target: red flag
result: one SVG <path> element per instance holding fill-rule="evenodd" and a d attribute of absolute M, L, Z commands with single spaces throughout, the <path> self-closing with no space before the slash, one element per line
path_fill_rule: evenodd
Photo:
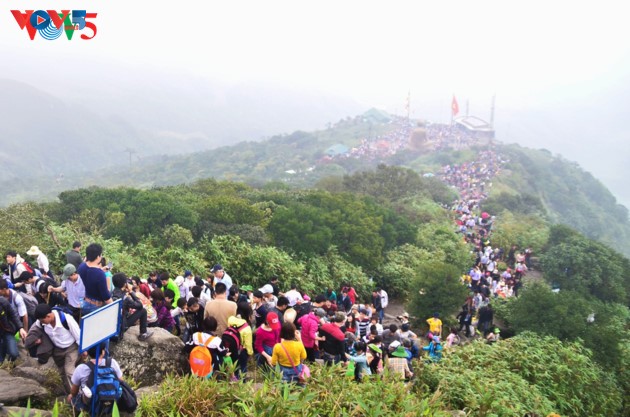
<path fill-rule="evenodd" d="M 451 107 L 452 111 L 452 116 L 456 116 L 459 112 L 459 107 L 455 96 L 453 95 Z"/>

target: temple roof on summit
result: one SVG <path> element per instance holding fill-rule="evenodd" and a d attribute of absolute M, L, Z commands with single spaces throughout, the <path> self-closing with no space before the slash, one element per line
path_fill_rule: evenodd
<path fill-rule="evenodd" d="M 480 131 L 493 131 L 492 126 L 487 122 L 482 119 L 475 116 L 464 116 L 455 119 L 455 122 L 471 130 Z"/>

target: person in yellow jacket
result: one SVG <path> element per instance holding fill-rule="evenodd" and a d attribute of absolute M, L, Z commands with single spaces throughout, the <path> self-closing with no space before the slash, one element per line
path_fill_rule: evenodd
<path fill-rule="evenodd" d="M 237 356 L 232 355 L 233 361 L 237 361 L 239 366 L 237 374 L 239 370 L 243 377 L 246 375 L 247 369 L 248 358 L 254 355 L 252 330 L 247 321 L 235 316 L 230 316 L 228 319 L 228 327 L 224 333 L 222 339 L 229 345 L 237 346 L 236 352 Z M 234 344 L 230 343 L 234 339 Z"/>

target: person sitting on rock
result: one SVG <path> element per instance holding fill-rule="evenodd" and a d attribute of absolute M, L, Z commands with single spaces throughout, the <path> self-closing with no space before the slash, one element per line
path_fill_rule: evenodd
<path fill-rule="evenodd" d="M 127 328 L 132 326 L 138 321 L 140 326 L 138 339 L 143 342 L 153 335 L 153 332 L 147 330 L 147 311 L 145 310 L 141 301 L 132 290 L 132 286 L 124 273 L 116 273 L 112 278 L 114 289 L 112 296 L 113 300 L 123 299 L 123 316 L 121 338 Z M 129 310 L 135 310 L 132 314 Z"/>
<path fill-rule="evenodd" d="M 156 312 L 158 319 L 153 325 L 155 327 L 161 327 L 169 332 L 173 332 L 175 328 L 175 322 L 169 310 L 167 300 L 166 302 L 164 294 L 161 289 L 156 289 L 151 292 L 152 305 Z"/>

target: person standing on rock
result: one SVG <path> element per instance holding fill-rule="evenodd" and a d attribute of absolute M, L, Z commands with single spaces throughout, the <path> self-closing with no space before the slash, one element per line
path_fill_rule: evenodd
<path fill-rule="evenodd" d="M 379 323 L 382 324 L 384 319 L 385 311 L 388 305 L 388 295 L 386 291 L 382 288 L 378 288 L 377 291 L 380 296 L 381 302 L 381 309 L 379 312 Z"/>
<path fill-rule="evenodd" d="M 16 332 L 19 332 L 22 339 L 26 338 L 27 333 L 26 332 L 16 310 L 11 305 L 8 300 L 3 297 L 0 297 L 0 363 L 3 363 L 8 354 L 9 361 L 13 361 L 19 357 L 19 353 L 17 343 L 15 336 Z"/>
<path fill-rule="evenodd" d="M 81 242 L 77 241 L 74 241 L 71 249 L 67 251 L 65 255 L 66 257 L 66 262 L 75 266 L 76 269 L 84 261 L 80 253 L 81 249 Z"/>
<path fill-rule="evenodd" d="M 228 318 L 231 316 L 236 316 L 237 310 L 237 304 L 234 302 L 227 299 L 227 286 L 223 283 L 220 282 L 215 285 L 215 299 L 206 303 L 204 311 L 204 319 L 209 316 L 213 317 L 218 321 L 217 334 L 220 338 L 228 326 Z"/>
<path fill-rule="evenodd" d="M 104 271 L 101 269 L 100 264 L 102 257 L 102 246 L 93 242 L 86 249 L 86 261 L 77 268 L 77 272 L 81 278 L 85 288 L 85 296 L 82 306 L 82 315 L 86 315 L 107 304 L 112 303 L 111 294 L 107 284 L 107 280 Z"/>
<path fill-rule="evenodd" d="M 214 276 L 214 284 L 215 290 L 218 283 L 223 283 L 226 287 L 226 291 L 230 291 L 229 290 L 233 283 L 231 277 L 224 271 L 223 267 L 219 264 L 215 264 L 211 270 Z"/>
<path fill-rule="evenodd" d="M 49 261 L 46 255 L 36 246 L 32 246 L 26 253 L 30 256 L 35 256 L 37 261 L 38 267 L 43 274 L 48 275 L 52 277 L 48 270 L 50 270 L 49 265 Z"/>
<path fill-rule="evenodd" d="M 52 343 L 54 347 L 52 355 L 56 365 L 62 369 L 66 377 L 63 384 L 68 386 L 68 382 L 74 373 L 76 364 L 79 356 L 78 351 L 78 345 L 80 341 L 80 330 L 79 326 L 72 316 L 59 311 L 54 310 L 47 304 L 40 304 L 36 307 L 35 314 L 36 321 L 30 330 L 42 328 Z"/>

